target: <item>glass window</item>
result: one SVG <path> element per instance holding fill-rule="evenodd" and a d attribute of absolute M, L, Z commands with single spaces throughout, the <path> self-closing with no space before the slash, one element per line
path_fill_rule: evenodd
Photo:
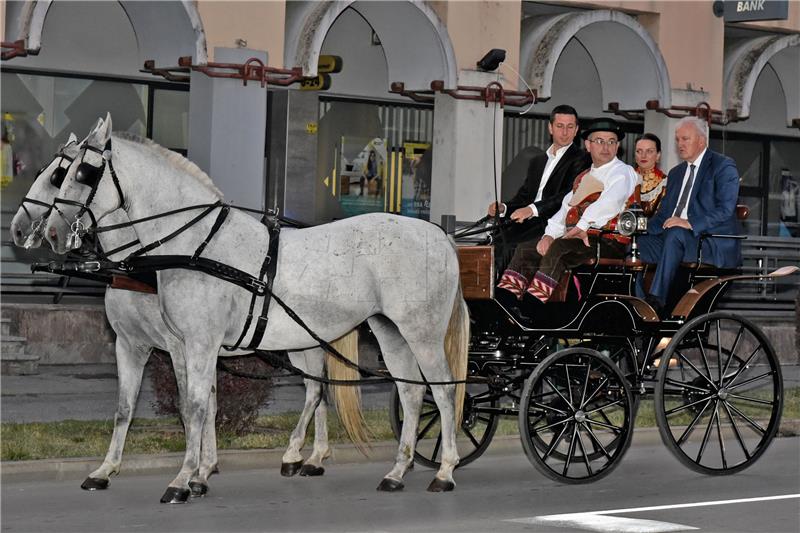
<path fill-rule="evenodd" d="M 800 237 L 800 220 L 798 216 L 800 209 L 800 141 L 787 141 L 774 141 L 770 143 L 769 203 L 768 235 L 774 235 L 788 237 Z"/>
<path fill-rule="evenodd" d="M 30 73 L 3 71 L 1 77 L 3 91 L 0 112 L 2 123 L 2 231 L 7 236 L 13 217 L 42 165 L 50 162 L 52 156 L 73 132 L 80 140 L 87 135 L 98 119 L 110 111 L 114 131 L 125 131 L 145 137 L 148 131 L 149 84 Z M 160 136 L 154 140 L 172 148 L 185 150 L 188 112 L 188 92 L 156 89 L 157 107 L 152 131 Z M 3 274 L 30 274 L 29 263 L 48 257 L 48 249 L 22 250 L 13 246 L 2 246 Z"/>
<path fill-rule="evenodd" d="M 154 89 L 153 94 L 153 109 L 152 132 L 151 137 L 153 141 L 165 147 L 186 155 L 188 148 L 189 96 L 189 91 Z"/>
<path fill-rule="evenodd" d="M 334 219 L 370 212 L 392 212 L 428 220 L 430 206 L 431 144 L 433 133 L 433 109 L 425 107 L 328 99 L 321 99 L 319 106 L 318 163 L 319 178 L 317 189 L 318 208 L 323 212 L 322 219 Z"/>

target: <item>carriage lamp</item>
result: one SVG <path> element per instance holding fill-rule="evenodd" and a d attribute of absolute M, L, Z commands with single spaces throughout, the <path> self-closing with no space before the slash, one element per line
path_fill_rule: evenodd
<path fill-rule="evenodd" d="M 617 231 L 622 235 L 631 237 L 631 249 L 630 256 L 632 262 L 639 262 L 639 256 L 638 245 L 636 239 L 637 234 L 645 233 L 647 228 L 647 218 L 641 208 L 633 207 L 622 212 L 618 218 L 617 227 Z"/>
<path fill-rule="evenodd" d="M 638 233 L 644 233 L 647 228 L 647 218 L 644 214 L 643 210 L 639 208 L 630 208 L 630 209 L 623 211 L 618 218 L 617 229 L 619 233 L 625 236 L 632 236 Z"/>

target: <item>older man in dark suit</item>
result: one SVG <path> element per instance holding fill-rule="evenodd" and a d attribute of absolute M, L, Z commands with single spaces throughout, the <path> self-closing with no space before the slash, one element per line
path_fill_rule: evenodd
<path fill-rule="evenodd" d="M 511 200 L 501 204 L 498 211 L 496 202 L 491 203 L 488 208 L 488 214 L 494 216 L 499 212 L 501 217 L 510 214 L 510 218 L 519 224 L 503 234 L 500 238 L 497 263 L 497 271 L 501 273 L 513 255 L 516 245 L 522 242 L 539 239 L 542 235 L 548 219 L 558 211 L 564 196 L 571 190 L 572 182 L 577 175 L 591 165 L 590 157 L 573 142 L 579 130 L 577 111 L 569 105 L 558 105 L 551 111 L 548 130 L 552 138 L 552 144 L 545 153 L 534 157 L 529 164 L 526 180 Z"/>
<path fill-rule="evenodd" d="M 706 122 L 695 117 L 686 117 L 678 122 L 675 137 L 680 158 L 684 161 L 669 172 L 667 180 L 667 192 L 655 215 L 648 223 L 648 234 L 639 238 L 639 248 L 643 262 L 657 264 L 652 284 L 645 298 L 658 312 L 666 305 L 671 285 L 681 261 L 690 262 L 697 260 L 697 251 L 701 234 L 734 235 L 741 231 L 735 214 L 739 188 L 739 175 L 733 159 L 707 149 L 708 128 Z M 740 240 L 725 238 L 705 238 L 702 245 L 702 261 L 724 268 L 733 268 L 741 265 Z M 644 291 L 639 287 L 640 297 Z"/>

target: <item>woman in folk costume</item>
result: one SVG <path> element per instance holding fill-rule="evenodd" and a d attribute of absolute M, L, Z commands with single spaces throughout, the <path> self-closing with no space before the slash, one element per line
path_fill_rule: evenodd
<path fill-rule="evenodd" d="M 564 197 L 560 210 L 549 220 L 543 238 L 536 243 L 526 243 L 519 247 L 498 285 L 521 300 L 526 293 L 543 302 L 547 302 L 565 275 L 572 268 L 595 256 L 599 244 L 602 257 L 624 257 L 630 239 L 617 234 L 601 234 L 601 229 L 615 229 L 618 215 L 630 204 L 638 202 L 636 191 L 639 177 L 632 167 L 617 159 L 616 155 L 624 133 L 617 122 L 611 119 L 594 119 L 582 132 L 586 148 L 592 159 L 592 166 L 574 179 L 572 191 Z"/>
<path fill-rule="evenodd" d="M 657 136 L 651 133 L 645 133 L 635 142 L 635 150 L 636 172 L 641 177 L 640 204 L 645 216 L 649 218 L 653 216 L 666 192 L 666 175 L 658 166 L 661 156 L 661 141 Z"/>

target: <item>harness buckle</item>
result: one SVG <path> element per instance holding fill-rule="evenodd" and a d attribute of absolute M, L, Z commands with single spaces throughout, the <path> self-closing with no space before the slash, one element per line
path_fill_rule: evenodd
<path fill-rule="evenodd" d="M 100 270 L 101 266 L 100 261 L 86 261 L 88 262 L 77 263 L 77 270 L 84 272 L 96 272 Z"/>
<path fill-rule="evenodd" d="M 266 290 L 267 284 L 264 282 L 253 278 L 247 280 L 246 284 L 249 289 L 253 290 L 257 295 L 262 296 L 266 294 Z"/>

